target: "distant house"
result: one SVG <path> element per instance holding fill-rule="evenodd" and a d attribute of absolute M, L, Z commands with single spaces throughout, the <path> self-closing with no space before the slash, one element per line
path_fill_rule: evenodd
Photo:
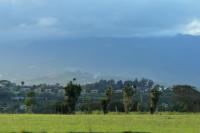
<path fill-rule="evenodd" d="M 26 86 L 22 87 L 21 86 L 21 91 L 26 91 L 24 92 L 29 91 L 32 89 L 30 87 Z"/>
<path fill-rule="evenodd" d="M 82 95 L 83 93 L 83 95 L 87 93 L 86 90 L 87 89 L 83 89 L 81 93 Z"/>
<path fill-rule="evenodd" d="M 59 88 L 58 93 L 65 93 L 65 90 L 64 89 L 60 89 Z"/>
<path fill-rule="evenodd" d="M 20 100 L 24 100 L 25 98 L 21 96 L 15 96 L 17 97 L 13 97 L 12 99 L 17 101 Z"/>
<path fill-rule="evenodd" d="M 21 110 L 25 110 L 26 108 L 26 106 L 24 105 L 20 105 L 19 109 Z"/>
<path fill-rule="evenodd" d="M 42 93 L 42 89 L 41 88 L 37 88 L 33 90 L 37 93 Z"/>
<path fill-rule="evenodd" d="M 91 90 L 91 93 L 98 93 L 98 90 L 94 89 L 95 90 Z"/>
<path fill-rule="evenodd" d="M 46 94 L 47 93 L 51 93 L 52 91 L 52 89 L 45 89 Z"/>
<path fill-rule="evenodd" d="M 161 106 L 166 109 L 170 106 L 166 103 L 162 103 Z"/>
<path fill-rule="evenodd" d="M 118 89 L 118 90 L 113 91 L 116 93 L 122 93 L 122 90 Z"/>

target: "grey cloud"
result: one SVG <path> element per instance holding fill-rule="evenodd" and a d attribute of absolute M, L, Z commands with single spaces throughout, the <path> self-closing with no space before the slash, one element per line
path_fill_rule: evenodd
<path fill-rule="evenodd" d="M 61 0 L 57 1 L 51 0 L 16 0 L 11 4 L 0 4 L 0 17 L 4 18 L 0 23 L 0 29 L 10 29 L 11 33 L 13 29 L 17 30 L 16 27 L 20 25 L 23 27 L 30 26 L 29 24 L 34 24 L 38 20 L 45 17 L 54 18 L 59 21 L 59 25 L 54 25 L 54 28 L 58 31 L 66 34 L 66 36 L 134 36 L 139 36 L 162 35 L 175 35 L 182 31 L 180 26 L 186 24 L 190 23 L 194 19 L 200 18 L 200 16 L 198 13 L 200 10 L 198 6 L 200 3 L 196 0 L 151 0 L 100 0 L 73 0 L 75 1 L 67 0 Z M 28 32 L 30 35 L 32 31 L 40 33 L 42 28 L 35 27 L 31 29 L 34 31 L 27 30 L 22 32 Z M 45 23 L 49 25 L 45 28 L 51 28 L 52 23 L 51 20 L 45 20 Z M 21 32 L 19 27 L 17 32 Z"/>

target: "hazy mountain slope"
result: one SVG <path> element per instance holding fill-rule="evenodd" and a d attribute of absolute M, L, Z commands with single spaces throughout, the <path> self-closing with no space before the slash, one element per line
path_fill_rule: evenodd
<path fill-rule="evenodd" d="M 0 59 L 7 63 L 1 66 L 4 71 L 10 69 L 9 66 L 13 64 L 17 67 L 8 72 L 15 72 L 25 76 L 21 79 L 40 79 L 37 77 L 43 77 L 49 73 L 56 73 L 58 74 L 64 72 L 68 69 L 78 70 L 91 73 L 95 75 L 97 74 L 108 75 L 118 75 L 124 77 L 145 77 L 168 84 L 185 83 L 200 86 L 200 64 L 199 60 L 200 54 L 200 37 L 186 36 L 179 35 L 175 37 L 143 38 L 98 38 L 76 39 L 55 38 L 51 39 L 46 39 L 34 41 L 23 41 L 24 45 L 16 46 L 10 45 L 0 49 L 1 54 Z M 91 78 L 86 76 L 84 80 L 88 82 L 94 80 Z M 61 75 L 58 81 L 64 79 Z M 12 55 L 7 55 L 12 51 Z M 5 55 L 9 57 L 5 59 Z M 33 68 L 29 68 L 32 64 Z"/>

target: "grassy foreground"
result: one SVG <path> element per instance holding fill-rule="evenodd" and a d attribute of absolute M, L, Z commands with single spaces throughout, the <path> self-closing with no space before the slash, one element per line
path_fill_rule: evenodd
<path fill-rule="evenodd" d="M 171 114 L 163 113 L 161 114 L 157 114 L 152 116 L 148 114 L 136 114 L 122 115 L 124 114 L 118 115 L 105 115 L 107 116 L 101 115 L 0 115 L 0 133 L 21 133 L 25 131 L 32 133 L 59 133 L 76 132 L 80 132 L 80 133 L 84 132 L 88 133 L 93 132 L 98 132 L 102 133 L 103 132 L 118 133 L 127 131 L 131 131 L 134 133 L 200 133 L 200 114 Z"/>

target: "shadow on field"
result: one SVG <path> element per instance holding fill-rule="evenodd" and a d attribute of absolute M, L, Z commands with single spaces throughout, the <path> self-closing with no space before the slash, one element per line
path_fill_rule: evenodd
<path fill-rule="evenodd" d="M 71 133 L 152 133 L 150 132 L 137 132 L 129 131 L 125 131 L 123 132 L 68 132 Z"/>
<path fill-rule="evenodd" d="M 67 132 L 70 133 L 152 133 L 150 132 L 137 132 L 129 131 L 125 131 L 123 132 Z M 21 132 L 19 132 L 19 133 L 32 133 L 34 132 L 23 131 Z M 12 133 L 18 133 L 18 132 L 11 132 Z M 40 132 L 43 133 L 48 133 L 46 132 Z"/>

